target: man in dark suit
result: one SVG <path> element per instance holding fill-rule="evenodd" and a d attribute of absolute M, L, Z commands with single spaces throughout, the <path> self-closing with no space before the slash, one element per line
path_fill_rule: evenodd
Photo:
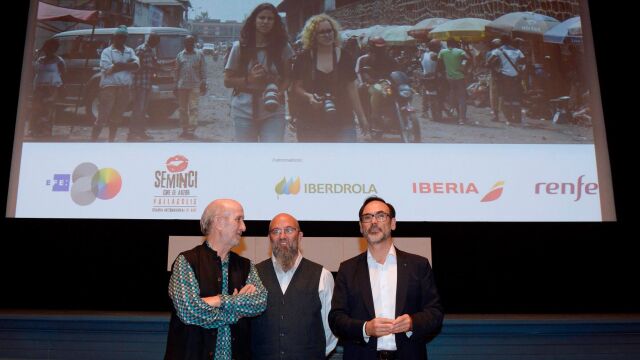
<path fill-rule="evenodd" d="M 359 212 L 361 232 L 368 242 L 367 251 L 342 263 L 337 274 L 329 319 L 331 330 L 344 343 L 344 359 L 427 359 L 426 343 L 437 334 L 441 327 L 443 319 L 443 311 L 435 284 L 432 270 L 426 258 L 401 251 L 394 246 L 391 231 L 396 229 L 395 208 L 378 196 L 366 199 Z"/>

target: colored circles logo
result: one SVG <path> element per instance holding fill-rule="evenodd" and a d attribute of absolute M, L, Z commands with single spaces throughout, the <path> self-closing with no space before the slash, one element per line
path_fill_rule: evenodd
<path fill-rule="evenodd" d="M 105 168 L 100 170 L 93 176 L 92 181 L 92 190 L 96 197 L 102 200 L 108 200 L 116 196 L 119 192 L 121 188 L 122 184 L 122 180 L 120 175 L 115 169 L 111 168 Z"/>
<path fill-rule="evenodd" d="M 113 198 L 120 192 L 122 185 L 122 179 L 118 171 L 112 168 L 106 168 L 100 169 L 95 165 L 91 163 L 82 163 L 75 168 L 72 175 L 73 184 L 71 190 L 71 198 L 77 205 L 85 206 L 93 203 L 95 199 L 108 200 Z"/>

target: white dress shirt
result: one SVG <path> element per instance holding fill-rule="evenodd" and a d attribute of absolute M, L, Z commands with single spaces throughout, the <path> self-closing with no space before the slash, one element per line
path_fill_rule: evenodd
<path fill-rule="evenodd" d="M 328 315 L 331 308 L 331 303 L 334 286 L 334 280 L 332 275 L 328 270 L 323 267 L 320 278 L 318 290 L 319 296 L 321 303 L 321 316 L 325 334 L 326 344 L 325 354 L 327 355 L 336 347 L 338 339 L 331 331 L 328 322 Z M 272 260 L 275 272 L 283 294 L 285 294 L 293 276 L 295 273 L 303 257 L 301 253 L 299 253 L 292 268 L 285 272 L 278 263 L 275 257 L 272 254 Z"/>
<path fill-rule="evenodd" d="M 377 262 L 369 250 L 367 250 L 367 262 L 375 312 L 375 317 L 380 318 L 395 319 L 397 279 L 397 261 L 395 248 L 392 244 L 383 264 Z M 397 350 L 395 339 L 395 334 L 390 334 L 378 338 L 377 343 L 377 350 L 384 350 L 393 351 Z M 363 333 L 364 339 L 367 343 L 369 339 L 364 329 L 366 322 L 363 328 Z"/>

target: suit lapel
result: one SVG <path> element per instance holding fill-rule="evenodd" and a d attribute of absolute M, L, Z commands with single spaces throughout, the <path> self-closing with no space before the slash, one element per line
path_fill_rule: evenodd
<path fill-rule="evenodd" d="M 401 251 L 396 248 L 397 266 L 397 276 L 396 299 L 396 306 L 395 313 L 396 317 L 402 315 L 405 305 L 408 287 L 408 280 L 409 272 L 407 259 L 404 252 Z"/>
<path fill-rule="evenodd" d="M 361 257 L 358 263 L 358 283 L 362 286 L 362 290 L 363 300 L 366 308 L 369 313 L 370 318 L 375 318 L 375 309 L 373 301 L 371 284 L 367 261 L 367 252 L 364 252 Z"/>

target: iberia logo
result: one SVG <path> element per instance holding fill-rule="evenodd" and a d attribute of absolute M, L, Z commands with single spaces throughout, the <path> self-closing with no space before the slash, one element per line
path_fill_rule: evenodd
<path fill-rule="evenodd" d="M 425 182 L 416 182 L 412 183 L 412 192 L 415 194 L 422 194 L 432 196 L 478 196 L 480 195 L 478 186 L 473 182 L 456 182 L 452 181 L 446 182 L 431 182 L 427 181 Z M 494 184 L 490 190 L 480 201 L 483 202 L 491 202 L 499 199 L 503 193 L 504 181 L 499 181 Z"/>
<path fill-rule="evenodd" d="M 288 182 L 284 176 L 281 181 L 277 183 L 275 187 L 275 191 L 277 195 L 297 195 L 300 190 L 300 177 L 296 177 L 295 180 L 291 177 Z"/>
<path fill-rule="evenodd" d="M 180 172 L 184 170 L 188 167 L 189 161 L 185 156 L 181 155 L 176 155 L 172 157 L 171 157 L 166 160 L 166 166 L 168 171 L 173 173 L 178 172 Z"/>
<path fill-rule="evenodd" d="M 504 185 L 504 181 L 499 181 L 494 184 L 489 192 L 482 198 L 481 202 L 489 202 L 494 201 L 500 198 L 503 192 Z"/>
<path fill-rule="evenodd" d="M 87 162 L 79 165 L 74 169 L 72 175 L 71 198 L 77 204 L 83 206 L 89 205 L 97 199 L 105 200 L 109 200 L 115 197 L 120 191 L 122 187 L 122 179 L 118 171 L 112 168 L 104 168 L 100 169 L 94 164 Z"/>

